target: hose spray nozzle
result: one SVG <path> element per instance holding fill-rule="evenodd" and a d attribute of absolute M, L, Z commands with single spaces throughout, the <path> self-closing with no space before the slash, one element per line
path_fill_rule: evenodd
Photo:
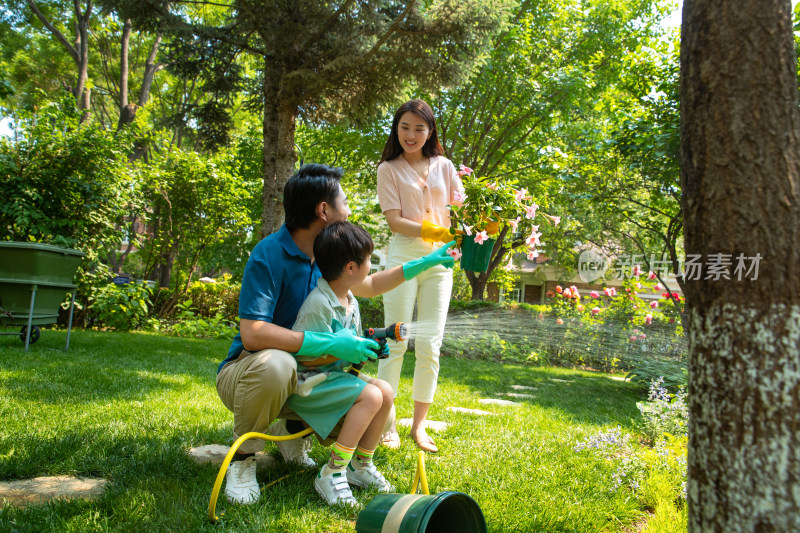
<path fill-rule="evenodd" d="M 408 337 L 408 327 L 402 322 L 397 322 L 384 328 L 365 328 L 363 335 L 366 338 L 376 340 L 380 345 L 379 349 L 375 350 L 378 359 L 385 359 L 389 355 L 381 355 L 387 343 L 386 339 L 391 339 L 397 341 L 405 341 Z"/>

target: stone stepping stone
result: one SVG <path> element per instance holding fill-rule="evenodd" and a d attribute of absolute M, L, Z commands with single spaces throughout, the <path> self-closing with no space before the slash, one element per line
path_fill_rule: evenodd
<path fill-rule="evenodd" d="M 65 476 L 47 476 L 30 479 L 0 482 L 0 504 L 5 503 L 18 507 L 22 507 L 31 504 L 42 504 L 58 498 L 70 500 L 75 499 L 84 499 L 91 500 L 99 498 L 103 493 L 108 480 L 92 478 L 80 478 Z"/>
<path fill-rule="evenodd" d="M 572 383 L 572 381 L 560 379 L 558 378 L 548 378 L 549 381 L 561 383 Z"/>
<path fill-rule="evenodd" d="M 435 431 L 442 431 L 446 429 L 450 425 L 446 422 L 440 421 L 425 420 L 424 425 L 425 429 L 429 429 Z M 411 427 L 413 420 L 412 418 L 403 418 L 396 421 L 397 425 L 407 427 Z"/>
<path fill-rule="evenodd" d="M 485 416 L 494 416 L 497 414 L 494 413 L 477 409 L 472 409 L 452 406 L 448 406 L 446 409 L 449 411 L 458 413 L 471 414 Z"/>
<path fill-rule="evenodd" d="M 210 444 L 197 447 L 190 448 L 188 452 L 189 456 L 198 464 L 206 464 L 221 465 L 230 448 L 228 445 Z M 255 454 L 256 463 L 260 466 L 272 466 L 276 461 L 275 457 L 263 452 L 259 452 Z"/>
<path fill-rule="evenodd" d="M 529 390 L 533 391 L 538 389 L 536 387 L 523 385 L 515 385 L 517 384 L 510 386 L 515 390 Z"/>
<path fill-rule="evenodd" d="M 528 399 L 535 398 L 535 396 L 531 394 L 521 393 L 515 393 L 510 392 L 506 393 L 503 393 L 505 396 L 524 399 Z"/>
<path fill-rule="evenodd" d="M 610 376 L 610 379 L 617 381 L 627 381 L 625 377 L 617 376 Z"/>
<path fill-rule="evenodd" d="M 484 399 L 479 399 L 478 402 L 482 404 L 491 404 L 507 406 L 516 406 L 520 405 L 519 403 L 514 401 L 501 399 L 491 398 Z"/>

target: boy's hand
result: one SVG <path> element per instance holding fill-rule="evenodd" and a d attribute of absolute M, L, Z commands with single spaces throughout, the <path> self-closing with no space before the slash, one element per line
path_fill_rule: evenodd
<path fill-rule="evenodd" d="M 403 270 L 403 274 L 406 280 L 409 280 L 428 269 L 438 265 L 443 265 L 448 268 L 454 265 L 454 259 L 446 253 L 448 249 L 455 244 L 455 240 L 450 242 L 427 255 L 415 260 L 410 261 L 402 265 Z"/>
<path fill-rule="evenodd" d="M 332 355 L 335 357 L 355 364 L 367 361 L 374 354 L 373 350 L 379 348 L 379 344 L 373 340 L 357 336 L 347 327 L 334 333 L 312 332 L 304 331 L 304 339 L 300 349 L 296 354 L 300 355 L 313 356 Z"/>

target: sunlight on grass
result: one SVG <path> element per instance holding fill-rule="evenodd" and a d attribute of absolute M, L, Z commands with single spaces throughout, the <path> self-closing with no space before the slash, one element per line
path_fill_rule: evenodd
<path fill-rule="evenodd" d="M 70 475 L 105 478 L 112 482 L 104 497 L 94 502 L 60 502 L 24 509 L 5 507 L 0 512 L 0 530 L 37 531 L 353 531 L 356 515 L 327 507 L 312 489 L 313 472 L 280 463 L 257 472 L 262 486 L 289 473 L 288 478 L 266 489 L 256 506 L 232 506 L 220 498 L 217 526 L 207 522 L 206 510 L 217 467 L 196 465 L 186 453 L 190 447 L 214 443 L 231 444 L 232 416 L 219 401 L 213 384 L 217 365 L 228 349 L 228 341 L 175 339 L 149 334 L 74 332 L 69 352 L 63 352 L 64 332 L 47 331 L 26 355 L 11 339 L 0 339 L 0 481 L 47 475 Z M 643 398 L 641 388 L 599 374 L 566 369 L 518 366 L 448 358 L 442 360 L 440 385 L 429 418 L 449 423 L 447 430 L 431 433 L 442 452 L 425 456 L 431 493 L 448 490 L 466 492 L 478 502 L 492 531 L 629 531 L 632 524 L 641 524 L 646 511 L 630 491 L 612 489 L 613 467 L 605 460 L 574 452 L 575 443 L 604 428 L 619 426 L 632 433 L 639 415 L 635 403 Z M 399 450 L 378 449 L 375 462 L 400 493 L 410 491 L 418 450 L 410 440 L 407 428 L 400 428 L 402 444 Z M 413 354 L 406 357 L 397 408 L 399 418 L 411 416 L 412 402 L 410 398 Z M 447 411 L 448 405 L 490 411 L 495 416 L 478 416 Z M 524 385 L 533 398 L 500 397 L 514 385 Z M 480 398 L 503 398 L 518 402 L 513 406 L 482 404 Z M 327 456 L 327 449 L 315 444 L 311 457 L 321 463 Z M 367 504 L 372 494 L 356 490 L 356 498 Z M 267 444 L 266 451 L 276 453 L 273 444 Z"/>

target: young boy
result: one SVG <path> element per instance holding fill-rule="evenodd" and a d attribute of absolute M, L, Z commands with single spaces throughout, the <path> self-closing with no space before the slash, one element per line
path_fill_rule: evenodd
<path fill-rule="evenodd" d="M 322 439 L 327 438 L 341 417 L 345 416 L 338 438 L 331 448 L 330 460 L 323 467 L 315 480 L 315 489 L 328 504 L 358 505 L 347 483 L 364 488 L 372 486 L 384 493 L 394 490 L 373 464 L 372 456 L 388 419 L 393 402 L 393 390 L 387 382 L 344 372 L 349 363 L 331 356 L 304 356 L 301 351 L 296 354 L 298 369 L 297 392 L 288 398 L 287 405 L 312 427 Z M 355 335 L 361 335 L 359 306 L 350 289 L 360 284 L 369 274 L 373 242 L 366 230 L 341 220 L 327 225 L 314 240 L 313 253 L 322 278 L 300 308 L 292 330 L 335 333 L 342 329 L 351 329 Z"/>

